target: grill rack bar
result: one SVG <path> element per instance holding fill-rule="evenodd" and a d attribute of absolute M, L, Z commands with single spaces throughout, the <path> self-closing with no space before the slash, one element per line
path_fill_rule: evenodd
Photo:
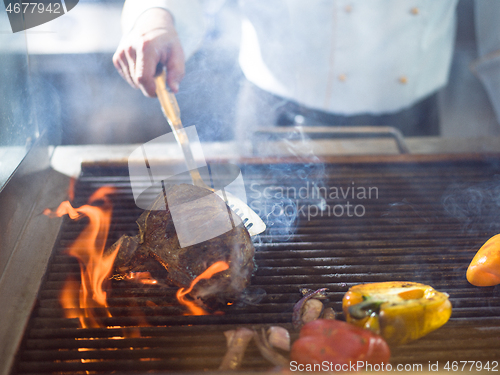
<path fill-rule="evenodd" d="M 321 181 L 323 185 L 332 187 L 367 186 L 378 186 L 379 199 L 351 201 L 367 206 L 364 217 L 315 217 L 310 220 L 300 214 L 294 235 L 265 232 L 255 244 L 258 269 L 252 280 L 252 287 L 266 290 L 265 298 L 255 306 L 234 306 L 221 316 L 186 317 L 172 299 L 176 289 L 171 287 L 147 288 L 115 281 L 108 292 L 113 317 L 103 319 L 111 328 L 79 328 L 78 319 L 67 319 L 58 304 L 58 295 L 66 276 L 79 274 L 77 262 L 64 252 L 83 228 L 83 222 L 65 222 L 19 354 L 13 374 L 50 373 L 177 371 L 216 370 L 225 352 L 224 330 L 240 327 L 267 327 L 275 323 L 291 330 L 293 339 L 297 337 L 290 324 L 293 305 L 300 297 L 298 287 L 329 287 L 329 304 L 340 314 L 342 296 L 349 287 L 361 282 L 403 280 L 424 282 L 450 294 L 454 310 L 449 323 L 420 340 L 392 349 L 392 364 L 453 360 L 499 360 L 500 348 L 496 345 L 500 327 L 499 288 L 476 288 L 468 284 L 464 276 L 467 265 L 479 246 L 495 232 L 497 215 L 486 202 L 478 203 L 482 216 L 469 212 L 463 217 L 452 217 L 444 208 L 445 198 L 452 197 L 458 206 L 466 204 L 464 191 L 482 189 L 486 199 L 492 195 L 492 175 L 500 173 L 499 160 L 465 163 L 414 163 L 325 165 L 326 178 L 320 179 L 316 166 L 287 165 L 287 173 L 269 173 L 271 167 L 260 165 L 242 166 L 244 179 L 262 189 L 295 186 L 298 190 L 307 179 Z M 87 166 L 78 182 L 74 206 L 82 205 L 96 188 L 109 184 L 117 187 L 116 205 L 109 243 L 115 242 L 121 234 L 136 234 L 135 220 L 142 212 L 134 206 L 126 168 L 105 169 Z M 250 345 L 242 367 L 247 370 L 264 370 L 272 368 L 260 355 L 254 345 Z M 133 327 L 139 321 L 134 315 L 142 310 L 152 327 Z M 344 204 L 350 200 L 346 198 L 324 200 L 327 205 Z M 167 301 L 156 310 L 143 307 L 148 300 L 158 304 L 163 300 Z M 297 199 L 298 204 L 317 204 L 317 199 Z M 297 181 L 294 176 L 306 169 L 306 179 Z M 272 197 L 265 204 L 280 202 Z"/>

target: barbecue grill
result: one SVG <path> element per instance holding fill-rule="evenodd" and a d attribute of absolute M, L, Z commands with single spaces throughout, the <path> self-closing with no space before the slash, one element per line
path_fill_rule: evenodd
<path fill-rule="evenodd" d="M 300 298 L 299 288 L 328 288 L 327 306 L 332 307 L 342 320 L 341 299 L 349 287 L 358 283 L 385 281 L 413 281 L 428 284 L 450 295 L 453 311 L 450 322 L 425 337 L 407 344 L 393 347 L 391 363 L 412 366 L 412 371 L 427 370 L 430 364 L 439 363 L 440 368 L 452 361 L 479 361 L 493 363 L 499 359 L 500 303 L 498 287 L 477 288 L 467 283 L 465 276 L 466 268 L 478 248 L 499 230 L 498 219 L 496 176 L 500 173 L 500 158 L 496 155 L 419 155 L 328 157 L 309 159 L 285 158 L 245 158 L 238 161 L 245 181 L 250 205 L 267 220 L 268 230 L 255 238 L 257 268 L 249 289 L 252 301 L 225 307 L 220 313 L 202 316 L 186 316 L 184 307 L 175 300 L 176 287 L 163 283 L 148 285 L 114 280 L 108 292 L 110 318 L 97 310 L 104 328 L 81 328 L 78 318 L 66 318 L 58 299 L 67 276 L 79 277 L 78 261 L 66 253 L 66 249 L 83 229 L 84 222 L 64 219 L 12 368 L 11 374 L 48 373 L 104 373 L 114 371 L 122 373 L 217 370 L 226 351 L 224 331 L 241 327 L 257 329 L 278 325 L 289 329 L 294 339 L 299 335 L 291 326 L 292 308 Z M 84 163 L 76 183 L 73 207 L 82 206 L 98 187 L 110 185 L 118 188 L 113 196 L 114 211 L 108 243 L 112 244 L 123 234 L 136 234 L 135 221 L 142 212 L 134 203 L 126 164 L 118 162 Z M 243 371 L 270 370 L 274 366 L 263 358 L 252 343 L 247 349 L 242 365 Z M 358 194 L 364 188 L 365 196 Z"/>
<path fill-rule="evenodd" d="M 53 209 L 68 198 L 74 207 L 83 206 L 99 187 L 114 186 L 111 228 L 106 246 L 112 245 L 122 234 L 137 234 L 136 220 L 143 212 L 134 202 L 126 160 L 138 144 L 94 146 L 49 146 L 68 139 L 69 133 L 60 134 L 62 127 L 74 130 L 73 143 L 145 142 L 166 129 L 157 101 L 135 96 L 111 66 L 111 56 L 119 40 L 119 15 L 122 2 L 110 2 L 110 8 L 80 2 L 78 10 L 63 17 L 70 32 L 0 33 L 2 98 L 0 102 L 0 336 L 0 375 L 37 374 L 216 372 L 226 351 L 225 331 L 242 327 L 258 330 L 275 325 L 287 328 L 295 340 L 299 334 L 292 326 L 292 308 L 301 297 L 300 288 L 328 288 L 326 304 L 342 319 L 341 300 L 350 286 L 369 282 L 406 280 L 428 284 L 449 295 L 454 309 L 449 323 L 419 340 L 392 347 L 391 365 L 417 372 L 448 368 L 469 371 L 460 361 L 474 361 L 497 371 L 500 358 L 500 287 L 475 288 L 465 280 L 467 266 L 480 245 L 500 231 L 499 211 L 500 137 L 455 139 L 435 137 L 401 139 L 400 134 L 387 129 L 375 139 L 361 139 L 348 128 L 335 129 L 348 139 L 324 139 L 333 129 L 265 129 L 258 132 L 253 154 L 240 153 L 250 147 L 232 142 L 202 144 L 208 163 L 229 162 L 240 165 L 249 204 L 267 223 L 267 231 L 254 238 L 256 270 L 242 300 L 202 316 L 184 315 L 187 309 L 176 300 L 177 288 L 158 277 L 150 284 L 113 279 L 106 288 L 109 307 L 93 309 L 100 326 L 82 328 L 81 321 L 59 302 L 68 278 L 80 278 L 80 263 L 66 251 L 86 226 L 88 219 L 50 218 L 42 214 L 46 208 Z M 203 52 L 200 73 L 186 77 L 178 100 L 191 111 L 183 111 L 187 124 L 210 122 L 231 117 L 221 97 L 234 99 L 241 73 L 226 55 L 237 51 L 214 43 Z M 476 55 L 476 46 L 467 41 L 467 47 L 455 62 L 452 73 L 458 78 L 441 99 L 449 116 L 444 116 L 443 135 L 497 134 L 497 124 L 483 88 L 466 90 L 479 108 L 463 105 L 453 108 L 451 97 L 462 98 L 458 81 L 470 80 L 460 67 L 466 67 Z M 241 365 L 242 371 L 268 371 L 274 368 L 251 342 Z M 227 59 L 227 69 L 207 73 L 206 54 L 217 61 Z M 165 151 L 173 148 L 159 145 L 158 162 L 183 163 Z M 215 80 L 205 82 L 209 89 L 193 91 L 193 83 L 214 75 Z M 30 53 L 43 54 L 34 58 L 27 54 L 26 39 L 30 40 Z M 9 30 L 6 13 L 2 16 L 4 30 Z M 95 17 L 104 18 L 100 32 Z M 233 122 L 223 122 L 231 134 Z M 94 41 L 88 38 L 88 30 L 97 36 Z M 153 123 L 148 132 L 141 124 Z M 299 144 L 306 138 L 322 138 Z M 471 8 L 462 12 L 472 17 Z M 470 24 L 459 20 L 460 28 Z M 179 177 L 176 182 L 190 182 Z"/>

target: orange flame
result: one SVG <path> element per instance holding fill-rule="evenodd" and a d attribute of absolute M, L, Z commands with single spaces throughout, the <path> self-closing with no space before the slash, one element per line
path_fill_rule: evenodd
<path fill-rule="evenodd" d="M 78 283 L 70 279 L 66 283 L 59 298 L 68 318 L 78 317 L 83 328 L 102 326 L 96 319 L 93 312 L 93 308 L 108 308 L 105 289 L 108 285 L 110 272 L 119 249 L 110 254 L 104 254 L 105 246 L 108 235 L 112 212 L 112 205 L 107 196 L 116 190 L 111 187 L 101 187 L 89 199 L 89 204 L 101 199 L 104 203 L 100 206 L 84 205 L 78 208 L 73 208 L 71 204 L 67 201 L 61 203 L 55 212 L 47 209 L 43 212 L 50 217 L 58 217 L 68 214 L 71 219 L 78 220 L 85 216 L 89 217 L 89 223 L 71 246 L 67 250 L 69 254 L 77 258 L 80 264 L 81 282 L 78 291 Z M 107 310 L 107 316 L 111 316 Z"/>
<path fill-rule="evenodd" d="M 150 272 L 144 271 L 146 272 L 132 272 L 128 273 L 125 277 L 126 280 L 134 281 L 138 283 L 140 283 L 144 285 L 154 285 L 159 284 L 157 280 L 153 278 Z"/>
<path fill-rule="evenodd" d="M 180 303 L 184 304 L 190 311 L 189 313 L 185 313 L 185 315 L 207 315 L 208 313 L 194 302 L 186 299 L 185 296 L 191 292 L 194 287 L 200 280 L 205 279 L 209 279 L 215 274 L 223 271 L 229 268 L 229 264 L 223 261 L 218 261 L 209 267 L 202 273 L 195 278 L 191 283 L 189 289 L 181 288 L 177 291 L 176 296 Z"/>
<path fill-rule="evenodd" d="M 68 195 L 69 201 L 73 201 L 74 200 L 75 192 L 76 178 L 74 177 L 70 177 L 70 179 L 68 187 Z"/>

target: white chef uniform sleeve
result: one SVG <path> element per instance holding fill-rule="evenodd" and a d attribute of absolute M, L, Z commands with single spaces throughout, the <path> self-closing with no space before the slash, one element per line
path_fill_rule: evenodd
<path fill-rule="evenodd" d="M 124 34 L 128 33 L 133 27 L 139 16 L 147 10 L 153 8 L 162 8 L 170 12 L 174 20 L 175 26 L 187 60 L 196 50 L 202 41 L 205 30 L 205 25 L 202 6 L 198 0 L 126 0 L 123 8 L 121 21 L 122 23 L 122 30 Z"/>
<path fill-rule="evenodd" d="M 477 45 L 479 58 L 473 62 L 471 67 L 473 71 L 481 81 L 487 93 L 496 115 L 497 120 L 500 124 L 500 20 L 500 1 L 496 0 L 476 0 L 475 5 L 475 22 Z"/>

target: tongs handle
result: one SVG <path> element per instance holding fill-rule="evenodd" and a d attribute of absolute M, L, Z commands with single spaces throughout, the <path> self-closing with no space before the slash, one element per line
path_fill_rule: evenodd
<path fill-rule="evenodd" d="M 186 164 L 190 173 L 194 185 L 211 190 L 204 182 L 197 168 L 195 160 L 190 147 L 188 138 L 180 118 L 180 110 L 175 95 L 167 89 L 166 80 L 166 73 L 164 69 L 162 69 L 161 73 L 155 76 L 156 92 L 163 111 L 178 143 L 180 145 L 184 155 Z"/>

